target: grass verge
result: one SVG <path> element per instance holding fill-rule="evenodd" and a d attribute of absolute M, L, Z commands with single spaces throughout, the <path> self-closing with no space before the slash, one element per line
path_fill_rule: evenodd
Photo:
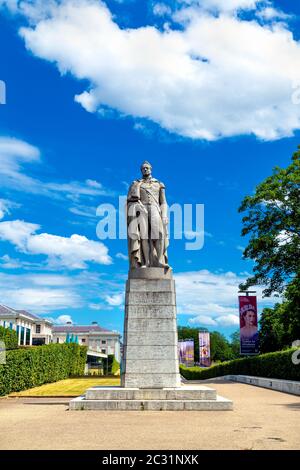
<path fill-rule="evenodd" d="M 9 395 L 11 397 L 76 397 L 80 395 L 84 394 L 87 389 L 94 386 L 120 386 L 120 377 L 81 377 L 79 378 L 73 378 L 67 379 L 33 388 L 19 392 L 14 392 Z"/>

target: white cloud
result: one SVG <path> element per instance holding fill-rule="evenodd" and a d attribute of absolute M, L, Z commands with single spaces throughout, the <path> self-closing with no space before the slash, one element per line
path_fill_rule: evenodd
<path fill-rule="evenodd" d="M 255 9 L 257 5 L 261 3 L 265 3 L 264 0 L 178 0 L 179 4 L 196 6 L 208 10 L 215 10 L 221 12 L 232 12 L 240 10 L 251 10 Z"/>
<path fill-rule="evenodd" d="M 122 253 L 117 253 L 116 256 L 116 258 L 121 259 L 125 261 L 128 261 L 128 255 L 126 255 Z"/>
<path fill-rule="evenodd" d="M 217 317 L 216 320 L 219 326 L 239 326 L 239 316 L 231 314 L 229 314 L 229 315 Z"/>
<path fill-rule="evenodd" d="M 153 5 L 153 14 L 159 16 L 171 15 L 172 11 L 171 7 L 163 3 L 157 3 Z"/>
<path fill-rule="evenodd" d="M 82 306 L 83 302 L 81 297 L 72 286 L 65 286 L 61 287 L 48 285 L 40 285 L 35 283 L 31 275 L 24 274 L 20 275 L 12 275 L 0 273 L 0 293 L 1 303 L 16 309 L 23 309 L 37 313 L 37 314 L 69 308 L 78 308 Z"/>
<path fill-rule="evenodd" d="M 20 220 L 16 220 L 12 221 L 0 222 L 0 240 L 4 241 L 8 241 L 14 245 L 20 250 L 23 251 L 27 251 L 27 243 L 30 238 L 40 227 L 39 225 L 25 222 Z"/>
<path fill-rule="evenodd" d="M 238 245 L 237 244 L 236 249 L 242 252 L 246 251 L 245 250 L 245 247 L 240 245 Z"/>
<path fill-rule="evenodd" d="M 168 30 L 162 31 L 151 25 L 138 28 L 120 28 L 105 3 L 84 0 L 72 1 L 64 0 L 61 5 L 53 7 L 44 15 L 41 7 L 33 25 L 21 28 L 20 32 L 28 49 L 37 56 L 55 63 L 63 74 L 69 72 L 79 79 L 88 79 L 90 87 L 75 98 L 90 112 L 102 112 L 109 108 L 116 110 L 121 114 L 151 120 L 169 131 L 189 138 L 212 140 L 224 137 L 246 134 L 253 134 L 260 139 L 271 140 L 293 135 L 293 131 L 300 128 L 300 107 L 292 104 L 293 82 L 299 76 L 300 64 L 300 47 L 287 26 L 275 21 L 270 24 L 262 24 L 253 17 L 249 20 L 243 19 L 234 14 L 239 9 L 254 9 L 259 2 L 247 0 L 205 0 L 206 9 L 198 8 L 195 1 L 188 12 L 184 10 L 186 17 L 180 31 L 171 25 Z M 217 7 L 220 12 L 217 16 L 210 12 L 211 7 Z"/>
<path fill-rule="evenodd" d="M 286 20 L 292 17 L 290 16 L 292 15 L 287 14 L 280 10 L 272 7 L 267 7 L 257 12 L 257 16 L 265 20 L 276 20 L 274 19 Z"/>
<path fill-rule="evenodd" d="M 6 199 L 0 199 L 0 220 L 1 220 L 6 216 L 4 215 L 10 214 L 10 211 L 11 209 L 19 207 L 19 205 L 10 201 Z"/>
<path fill-rule="evenodd" d="M 105 304 L 99 303 L 91 303 L 88 305 L 89 309 L 99 311 L 105 311 L 112 310 L 113 307 Z"/>
<path fill-rule="evenodd" d="M 1 257 L 0 258 L 0 267 L 3 269 L 21 269 L 30 270 L 38 268 L 42 267 L 40 263 L 35 263 L 23 260 L 21 260 L 17 258 L 13 258 L 6 254 Z"/>
<path fill-rule="evenodd" d="M 40 152 L 39 149 L 24 141 L 10 137 L 0 136 L 0 183 L 2 187 L 6 187 L 10 189 L 41 195 L 53 198 L 61 198 L 68 197 L 69 199 L 77 201 L 82 196 L 86 196 L 93 197 L 113 194 L 104 188 L 99 182 L 89 179 L 82 182 L 77 181 L 63 182 L 47 182 L 28 176 L 28 171 L 25 172 L 23 166 L 30 164 L 41 164 Z M 0 206 L 0 216 L 1 214 L 1 204 Z"/>
<path fill-rule="evenodd" d="M 203 315 L 199 315 L 199 316 L 189 319 L 189 323 L 192 325 L 199 325 L 212 326 L 216 326 L 217 324 L 217 322 L 215 320 L 208 316 Z"/>
<path fill-rule="evenodd" d="M 124 295 L 122 294 L 116 294 L 112 295 L 107 295 L 105 298 L 106 302 L 111 306 L 120 306 L 123 304 L 124 300 Z"/>
<path fill-rule="evenodd" d="M 238 326 L 239 324 L 239 318 L 238 316 L 233 314 L 228 314 L 230 315 L 226 315 L 214 318 L 214 319 L 208 316 L 200 315 L 189 319 L 189 324 L 193 325 L 208 326 L 223 326 L 221 327 Z"/>
<path fill-rule="evenodd" d="M 81 235 L 74 234 L 70 237 L 64 237 L 45 233 L 35 234 L 41 226 L 17 220 L 0 223 L 0 240 L 7 241 L 13 244 L 21 252 L 33 255 L 47 255 L 50 266 L 55 267 L 63 266 L 72 269 L 85 269 L 87 262 L 92 262 L 100 264 L 111 264 L 112 261 L 108 253 L 107 247 L 101 242 L 92 241 Z"/>
<path fill-rule="evenodd" d="M 115 292 L 123 292 L 125 280 L 112 281 L 111 276 L 107 276 L 103 273 L 90 272 L 86 270 L 75 273 L 60 274 L 60 272 L 47 272 L 39 267 L 34 273 L 33 269 L 30 273 L 9 274 L 0 272 L 0 298 L 2 303 L 17 309 L 24 309 L 39 314 L 48 314 L 67 309 L 79 309 L 92 310 L 111 311 L 115 308 L 102 300 L 108 295 L 114 296 Z M 53 313 L 51 320 L 57 322 Z"/>
<path fill-rule="evenodd" d="M 71 316 L 69 315 L 61 315 L 56 318 L 49 318 L 50 321 L 55 324 L 60 325 L 64 325 L 70 322 L 71 323 L 73 324 L 73 321 Z"/>
<path fill-rule="evenodd" d="M 72 207 L 69 209 L 71 213 L 81 216 L 81 217 L 94 218 L 96 217 L 96 212 L 97 208 L 95 207 L 84 205 L 77 204 L 79 205 Z"/>
<path fill-rule="evenodd" d="M 243 275 L 238 275 L 232 272 L 220 273 L 214 273 L 207 270 L 180 273 L 175 275 L 177 298 L 178 314 L 190 315 L 189 322 L 191 324 L 218 326 L 231 326 L 238 325 L 238 298 L 239 284 L 246 280 L 247 274 Z M 262 298 L 262 293 L 263 287 L 256 287 L 258 301 L 258 305 L 260 309 L 274 304 L 274 298 Z"/>
<path fill-rule="evenodd" d="M 20 260 L 16 259 L 12 259 L 9 255 L 5 255 L 1 257 L 0 258 L 0 267 L 3 269 L 17 269 L 23 267 L 22 261 L 21 263 Z"/>

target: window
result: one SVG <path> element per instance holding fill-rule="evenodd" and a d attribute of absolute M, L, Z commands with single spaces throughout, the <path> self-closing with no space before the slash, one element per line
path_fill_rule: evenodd
<path fill-rule="evenodd" d="M 31 331 L 29 328 L 26 328 L 26 345 L 30 345 L 30 341 Z"/>
<path fill-rule="evenodd" d="M 41 326 L 42 325 L 38 324 L 36 326 L 36 334 L 40 334 L 41 332 Z"/>
<path fill-rule="evenodd" d="M 45 338 L 33 338 L 32 341 L 32 345 L 35 346 L 40 346 L 45 344 Z"/>
<path fill-rule="evenodd" d="M 87 342 L 86 341 L 86 339 L 84 338 L 80 341 L 83 343 Z"/>
<path fill-rule="evenodd" d="M 24 345 L 25 343 L 24 344 L 25 329 L 22 325 L 21 327 L 21 331 L 20 340 L 20 345 Z"/>
<path fill-rule="evenodd" d="M 102 340 L 101 342 L 102 344 L 106 344 L 106 340 Z"/>
<path fill-rule="evenodd" d="M 106 349 L 101 349 L 101 353 L 106 354 Z"/>

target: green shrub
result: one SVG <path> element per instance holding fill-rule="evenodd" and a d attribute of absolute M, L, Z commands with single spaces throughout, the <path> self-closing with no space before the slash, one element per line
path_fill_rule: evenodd
<path fill-rule="evenodd" d="M 119 370 L 120 372 L 120 365 L 118 361 L 116 360 L 114 355 L 108 355 L 108 369 L 107 374 L 110 375 L 114 375 L 118 373 Z"/>
<path fill-rule="evenodd" d="M 6 364 L 0 366 L 0 396 L 6 395 L 15 391 L 20 391 L 47 383 L 55 382 L 73 376 L 83 375 L 86 360 L 87 348 L 74 343 L 68 344 L 53 344 L 36 347 L 31 347 L 6 352 Z"/>
<path fill-rule="evenodd" d="M 249 357 L 221 363 L 208 368 L 191 367 L 191 369 L 180 365 L 180 372 L 187 380 L 203 380 L 215 377 L 227 375 L 246 375 L 291 380 L 300 380 L 300 365 L 293 364 L 291 356 L 296 349 L 288 349 L 288 350 L 265 354 L 253 357 Z"/>
<path fill-rule="evenodd" d="M 18 339 L 16 331 L 11 329 L 0 326 L 0 341 L 3 341 L 5 344 L 6 350 L 17 349 L 18 345 Z"/>

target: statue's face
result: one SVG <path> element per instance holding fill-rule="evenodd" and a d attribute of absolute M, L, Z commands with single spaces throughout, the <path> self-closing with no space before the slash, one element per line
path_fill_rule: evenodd
<path fill-rule="evenodd" d="M 144 164 L 141 169 L 143 176 L 150 176 L 151 174 L 151 166 L 147 164 Z"/>

